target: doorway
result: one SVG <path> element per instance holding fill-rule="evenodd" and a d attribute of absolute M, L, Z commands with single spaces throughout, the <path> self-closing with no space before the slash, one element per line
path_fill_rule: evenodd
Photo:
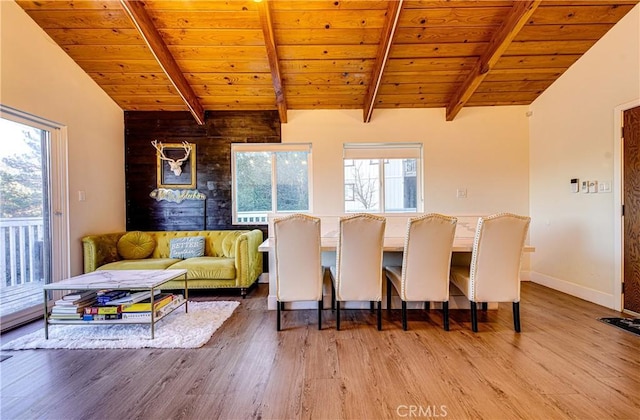
<path fill-rule="evenodd" d="M 55 282 L 67 277 L 69 272 L 68 187 L 67 170 L 67 128 L 54 122 L 0 104 L 0 330 L 5 331 L 43 316 L 43 286 L 48 283 Z"/>
<path fill-rule="evenodd" d="M 3 321 L 26 317 L 35 307 L 42 308 L 42 287 L 51 281 L 51 247 L 49 187 L 49 155 L 50 131 L 4 118 L 0 118 L 0 130 L 2 141 L 0 149 L 0 317 Z"/>
<path fill-rule="evenodd" d="M 623 299 L 623 312 L 640 315 L 640 105 L 623 111 L 623 125 L 622 160 L 623 164 L 622 179 L 623 227 L 623 286 L 622 291 Z"/>

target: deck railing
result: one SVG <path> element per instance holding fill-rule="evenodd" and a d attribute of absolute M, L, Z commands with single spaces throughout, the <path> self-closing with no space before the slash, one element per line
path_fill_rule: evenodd
<path fill-rule="evenodd" d="M 27 218 L 0 218 L 0 274 L 2 278 L 0 288 L 30 284 L 43 281 L 44 273 L 44 258 L 43 251 L 44 231 L 43 218 L 31 217 Z"/>

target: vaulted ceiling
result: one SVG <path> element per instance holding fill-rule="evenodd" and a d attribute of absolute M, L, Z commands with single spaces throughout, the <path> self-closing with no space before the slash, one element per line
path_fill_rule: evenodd
<path fill-rule="evenodd" d="M 363 109 L 363 121 L 368 122 L 377 108 L 446 108 L 446 120 L 453 120 L 462 107 L 530 104 L 640 0 L 523 0 L 519 1 L 491 0 L 265 0 L 261 2 L 250 0 L 168 0 L 16 1 L 123 110 L 189 110 L 200 123 L 206 110 L 278 110 L 282 122 L 286 122 L 288 109 Z"/>

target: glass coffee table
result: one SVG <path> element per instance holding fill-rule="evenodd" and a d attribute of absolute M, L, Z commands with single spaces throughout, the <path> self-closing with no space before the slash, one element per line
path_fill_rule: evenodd
<path fill-rule="evenodd" d="M 151 340 L 155 336 L 155 323 L 159 320 L 184 304 L 185 312 L 188 312 L 188 283 L 185 269 L 167 269 L 165 270 L 109 270 L 97 271 L 73 277 L 54 283 L 44 285 L 44 308 L 45 338 L 48 339 L 49 332 L 48 330 L 49 324 L 81 325 L 108 324 L 150 324 Z M 169 281 L 177 279 L 184 275 L 184 300 L 160 317 L 156 317 L 156 310 L 151 310 L 151 321 L 142 321 L 134 319 L 94 320 L 89 321 L 81 320 L 53 320 L 49 319 L 48 296 L 48 291 L 55 290 L 71 290 L 86 291 L 93 290 L 97 291 L 104 290 L 150 291 L 150 308 L 154 308 L 154 292 Z"/>

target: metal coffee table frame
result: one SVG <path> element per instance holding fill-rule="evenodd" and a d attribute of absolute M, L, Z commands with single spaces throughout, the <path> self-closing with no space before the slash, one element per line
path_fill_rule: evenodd
<path fill-rule="evenodd" d="M 73 277 L 59 282 L 43 285 L 44 306 L 45 339 L 49 339 L 49 323 L 64 325 L 96 325 L 119 324 L 150 324 L 151 339 L 155 339 L 155 324 L 158 320 L 184 305 L 186 314 L 188 311 L 188 281 L 185 269 L 169 269 L 165 270 L 109 270 L 97 271 Z M 95 321 L 73 320 L 56 320 L 52 322 L 49 317 L 48 298 L 48 291 L 57 290 L 113 290 L 150 291 L 150 305 L 153 309 L 154 301 L 154 292 L 169 281 L 177 279 L 184 275 L 184 301 L 178 305 L 166 314 L 157 319 L 154 310 L 151 311 L 151 321 L 123 320 L 99 320 Z"/>

